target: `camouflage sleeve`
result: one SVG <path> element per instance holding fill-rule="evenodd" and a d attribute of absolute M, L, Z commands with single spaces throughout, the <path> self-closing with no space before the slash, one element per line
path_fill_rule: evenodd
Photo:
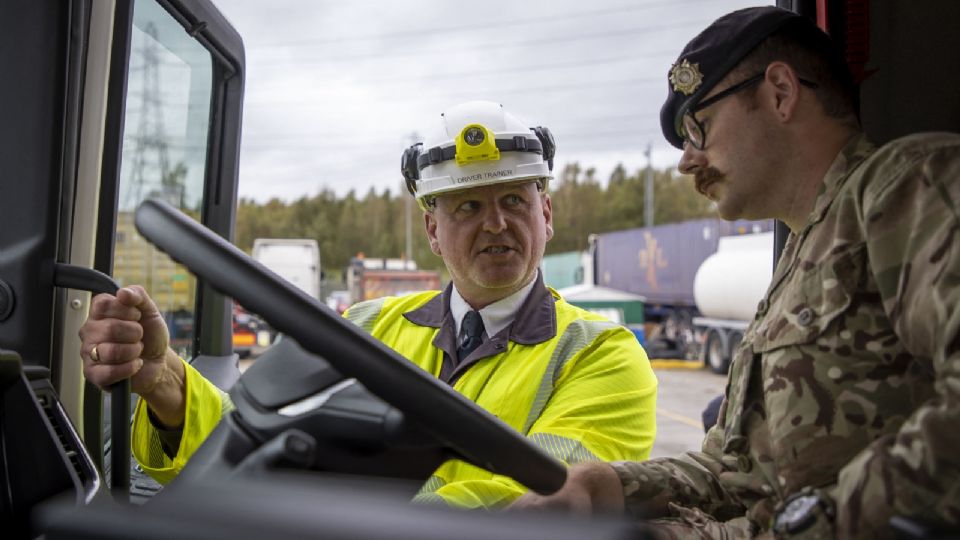
<path fill-rule="evenodd" d="M 723 488 L 718 478 L 727 468 L 721 459 L 723 430 L 715 427 L 708 432 L 700 452 L 687 452 L 677 457 L 652 459 L 644 462 L 616 462 L 611 464 L 620 478 L 624 491 L 626 511 L 634 517 L 648 519 L 667 516 L 669 505 L 674 504 L 686 507 L 696 507 L 721 520 L 744 514 L 745 508 L 736 502 Z"/>
<path fill-rule="evenodd" d="M 906 417 L 899 433 L 878 439 L 843 469 L 833 493 L 838 503 L 837 530 L 840 537 L 873 537 L 882 532 L 891 516 L 898 515 L 957 524 L 960 520 L 960 385 L 960 210 L 960 137 L 941 133 L 912 137 L 905 147 L 880 149 L 862 177 L 871 179 L 864 189 L 860 216 L 871 268 L 878 285 L 883 306 L 899 339 L 914 357 L 930 359 L 936 382 L 936 395 Z"/>

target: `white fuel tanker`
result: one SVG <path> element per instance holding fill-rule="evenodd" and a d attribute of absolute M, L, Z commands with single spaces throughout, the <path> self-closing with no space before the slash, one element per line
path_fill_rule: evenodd
<path fill-rule="evenodd" d="M 724 237 L 719 239 L 717 252 L 709 256 L 700 266 L 695 276 L 693 290 L 695 302 L 701 316 L 693 318 L 693 322 L 696 342 L 702 345 L 702 356 L 706 364 L 715 372 L 726 373 L 734 352 L 741 342 L 744 331 L 754 316 L 759 302 L 764 296 L 771 280 L 772 274 L 774 238 L 772 232 Z"/>

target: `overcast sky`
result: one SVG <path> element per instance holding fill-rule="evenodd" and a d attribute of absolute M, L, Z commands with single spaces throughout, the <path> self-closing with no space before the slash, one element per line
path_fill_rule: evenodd
<path fill-rule="evenodd" d="M 605 182 L 616 163 L 623 163 L 631 173 L 646 166 L 645 148 L 650 143 L 654 167 L 673 167 L 679 155 L 660 135 L 658 113 L 667 91 L 667 71 L 686 42 L 718 16 L 738 8 L 763 2 L 740 0 L 486 0 L 482 2 L 443 0 L 214 0 L 242 36 L 246 49 L 247 67 L 239 196 L 263 202 L 275 197 L 288 201 L 329 189 L 342 196 L 352 189 L 361 197 L 369 191 L 401 190 L 400 155 L 417 133 L 429 133 L 444 108 L 473 98 L 496 101 L 531 125 L 549 126 L 558 143 L 556 172 L 570 161 L 597 168 L 597 177 Z"/>

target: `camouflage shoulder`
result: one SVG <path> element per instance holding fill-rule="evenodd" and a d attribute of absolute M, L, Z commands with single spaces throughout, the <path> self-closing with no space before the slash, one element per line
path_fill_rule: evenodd
<path fill-rule="evenodd" d="M 960 170 L 960 134 L 944 132 L 927 132 L 908 135 L 891 141 L 878 148 L 867 160 L 864 165 L 866 170 L 873 173 L 862 176 L 868 181 L 866 189 L 875 193 L 885 192 L 893 185 L 915 172 L 923 175 L 928 170 L 937 170 L 941 171 L 953 169 Z M 928 178 L 933 182 L 954 180 L 952 179 Z"/>

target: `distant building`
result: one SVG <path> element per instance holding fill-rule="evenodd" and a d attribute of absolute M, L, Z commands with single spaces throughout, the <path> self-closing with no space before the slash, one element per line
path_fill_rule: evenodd
<path fill-rule="evenodd" d="M 137 231 L 134 225 L 132 212 L 120 212 L 118 216 L 113 276 L 120 286 L 138 284 L 145 287 L 163 313 L 192 309 L 195 302 L 196 288 L 196 279 L 185 267 L 175 262 L 144 239 Z"/>

